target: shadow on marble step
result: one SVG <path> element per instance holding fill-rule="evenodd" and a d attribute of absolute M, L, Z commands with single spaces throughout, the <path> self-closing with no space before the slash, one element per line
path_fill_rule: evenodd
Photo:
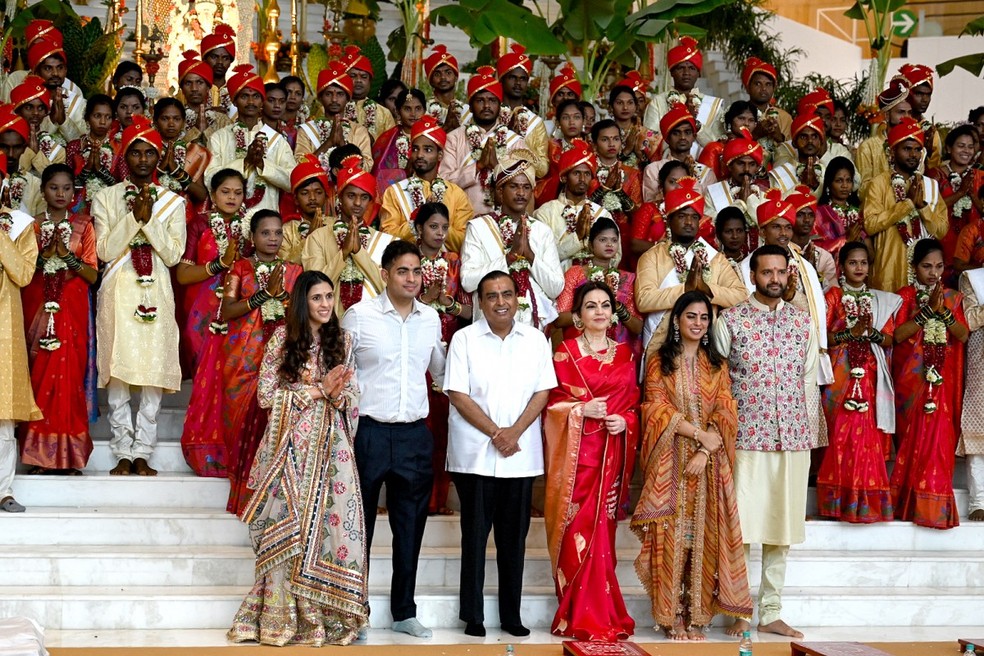
<path fill-rule="evenodd" d="M 187 406 L 176 407 L 170 406 L 162 406 L 158 415 L 158 442 L 179 442 L 182 434 Z M 111 436 L 111 430 L 106 413 L 104 410 L 98 420 L 90 425 L 90 434 L 93 440 L 108 440 Z M 136 405 L 132 408 L 135 414 Z"/>
<path fill-rule="evenodd" d="M 0 588 L 0 616 L 25 615 L 36 619 L 47 628 L 67 630 L 111 630 L 222 629 L 228 627 L 249 587 L 245 586 L 222 587 L 71 588 Z M 904 593 L 876 591 L 859 595 L 848 589 L 816 591 L 811 589 L 787 588 L 784 593 L 783 617 L 794 626 L 869 626 L 884 623 L 885 608 L 891 608 L 893 621 L 912 626 L 974 626 L 980 624 L 977 590 L 938 591 L 931 589 L 912 589 Z M 462 626 L 457 617 L 459 608 L 457 589 L 417 587 L 417 616 L 423 624 L 436 628 L 456 628 Z M 532 627 L 548 627 L 558 606 L 552 587 L 525 588 L 522 606 L 523 622 Z M 640 626 L 651 626 L 649 599 L 639 587 L 623 588 L 623 595 L 630 614 Z M 388 590 L 371 588 L 370 592 L 371 624 L 375 629 L 390 625 Z M 493 591 L 487 591 L 485 602 L 486 626 L 498 626 L 497 599 Z"/>
<path fill-rule="evenodd" d="M 191 396 L 192 386 L 192 381 L 187 380 L 182 381 L 180 390 L 174 393 L 167 393 L 163 395 L 162 402 L 162 408 L 171 407 L 178 407 L 183 409 L 187 407 Z M 97 401 L 102 415 L 108 412 L 107 394 L 105 389 L 99 389 L 97 392 Z M 134 392 L 131 404 L 135 409 L 139 401 L 139 392 Z"/>
<path fill-rule="evenodd" d="M 71 506 L 83 509 L 97 509 L 103 507 L 127 507 L 137 509 L 147 507 L 196 508 L 211 508 L 224 511 L 228 499 L 229 483 L 227 479 L 198 477 L 193 475 L 164 472 L 152 477 L 130 476 L 112 476 L 105 471 L 78 476 L 41 476 L 19 475 L 15 477 L 14 488 L 18 500 L 33 512 L 41 508 Z"/>

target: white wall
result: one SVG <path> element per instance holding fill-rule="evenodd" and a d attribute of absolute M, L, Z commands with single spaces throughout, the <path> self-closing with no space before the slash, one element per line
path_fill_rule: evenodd
<path fill-rule="evenodd" d="M 937 122 L 948 123 L 966 121 L 969 110 L 984 104 L 984 78 L 975 76 L 957 67 L 953 72 L 941 78 L 937 74 L 934 86 L 934 94 L 929 110 L 930 117 Z M 916 37 L 908 39 L 908 59 L 892 59 L 890 66 L 890 76 L 905 62 L 921 63 L 935 68 L 938 63 L 967 54 L 984 53 L 984 37 Z"/>

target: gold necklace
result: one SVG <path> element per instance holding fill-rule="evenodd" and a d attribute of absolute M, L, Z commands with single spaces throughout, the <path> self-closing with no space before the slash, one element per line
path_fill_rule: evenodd
<path fill-rule="evenodd" d="M 582 349 L 585 353 L 603 364 L 610 364 L 614 359 L 617 344 L 611 338 L 605 337 L 606 345 L 603 351 L 596 351 L 591 345 L 586 335 L 582 332 L 580 339 L 583 347 Z"/>

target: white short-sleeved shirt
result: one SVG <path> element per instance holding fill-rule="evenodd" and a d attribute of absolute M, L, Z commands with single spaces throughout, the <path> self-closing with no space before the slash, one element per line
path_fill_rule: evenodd
<path fill-rule="evenodd" d="M 434 309 L 415 300 L 413 309 L 405 320 L 393 306 L 386 291 L 377 297 L 363 300 L 349 308 L 341 320 L 341 326 L 352 334 L 355 360 L 361 395 L 359 406 L 360 414 L 385 423 L 407 423 L 426 418 L 429 410 L 426 371 L 430 372 L 435 383 L 439 385 L 443 381 L 445 365 L 445 352 L 441 340 L 440 319 Z"/>
<path fill-rule="evenodd" d="M 511 426 L 517 421 L 536 392 L 553 389 L 557 384 L 550 344 L 542 332 L 532 327 L 515 321 L 512 330 L 503 340 L 493 333 L 486 319 L 482 319 L 454 333 L 448 353 L 444 390 L 468 394 L 494 423 L 501 427 Z M 536 419 L 518 439 L 519 452 L 507 458 L 502 456 L 492 443 L 491 438 L 468 422 L 452 405 L 450 409 L 447 471 L 503 478 L 529 477 L 544 474 L 543 447 L 540 418 Z"/>

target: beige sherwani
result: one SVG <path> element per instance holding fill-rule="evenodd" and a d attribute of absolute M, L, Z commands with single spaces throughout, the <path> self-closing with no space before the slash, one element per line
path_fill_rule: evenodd
<path fill-rule="evenodd" d="M 521 113 L 515 124 L 516 131 L 526 144 L 527 148 L 538 157 L 534 167 L 535 174 L 539 178 L 545 177 L 549 172 L 550 162 L 548 150 L 549 146 L 549 136 L 542 118 L 527 108 L 520 108 Z M 500 121 L 509 126 L 514 111 L 503 104 Z"/>
<path fill-rule="evenodd" d="M 303 155 L 315 153 L 322 144 L 321 133 L 328 134 L 331 128 L 331 121 L 323 118 L 311 119 L 298 127 L 297 140 L 294 152 L 295 160 L 299 161 Z M 343 120 L 342 133 L 345 141 L 358 147 L 363 157 L 363 169 L 370 172 L 373 166 L 372 149 L 372 142 L 369 132 L 361 124 Z M 330 148 L 317 156 L 325 171 L 330 171 L 329 156 L 334 148 Z"/>
<path fill-rule="evenodd" d="M 300 228 L 303 222 L 299 219 L 289 221 L 283 225 L 283 240 L 277 256 L 281 259 L 301 265 L 302 252 L 306 237 L 302 235 Z"/>
<path fill-rule="evenodd" d="M 326 219 L 326 225 L 312 232 L 304 241 L 301 258 L 302 267 L 306 270 L 319 270 L 332 279 L 335 287 L 336 311 L 342 312 L 341 294 L 337 291 L 341 274 L 346 264 L 336 240 L 331 219 Z M 369 228 L 370 233 L 368 246 L 351 255 L 351 260 L 364 276 L 363 285 L 363 299 L 373 298 L 379 295 L 385 288 L 381 274 L 381 258 L 386 246 L 393 240 L 391 235 Z"/>
<path fill-rule="evenodd" d="M 87 132 L 87 124 L 84 117 L 85 112 L 86 100 L 80 87 L 66 77 L 62 85 L 62 91 L 67 97 L 63 98 L 65 109 L 65 120 L 63 124 L 57 126 L 48 116 L 43 120 L 40 127 L 43 131 L 53 134 L 57 132 L 63 137 L 66 142 L 79 138 Z M 5 102 L 10 102 L 10 92 L 23 81 L 31 72 L 24 70 L 18 70 L 9 74 L 0 87 L 0 98 Z"/>
<path fill-rule="evenodd" d="M 97 299 L 97 363 L 99 387 L 106 387 L 111 378 L 136 386 L 148 386 L 176 392 L 180 387 L 181 373 L 178 361 L 178 328 L 175 316 L 175 304 L 169 268 L 177 264 L 185 249 L 186 231 L 185 200 L 161 186 L 148 223 L 141 225 L 126 208 L 125 181 L 97 192 L 93 199 L 92 211 L 99 259 L 106 264 Z M 139 232 L 152 245 L 153 282 L 148 288 L 139 284 L 128 247 Z M 133 315 L 140 304 L 157 307 L 157 319 L 150 323 L 140 321 Z"/>
<path fill-rule="evenodd" d="M 66 159 L 66 151 L 63 146 L 55 141 L 51 148 L 48 156 L 40 149 L 36 152 L 29 148 L 25 148 L 19 162 L 19 170 L 33 172 L 39 177 L 46 167 L 52 164 L 64 164 Z M 43 131 L 39 135 L 39 140 L 43 137 L 51 137 L 50 133 Z"/>
<path fill-rule="evenodd" d="M 392 114 L 387 107 L 376 102 L 370 99 L 363 99 L 361 100 L 351 101 L 347 104 L 345 112 L 349 115 L 353 108 L 357 123 L 365 128 L 374 142 L 381 134 L 395 126 L 395 121 Z M 375 105 L 375 116 L 374 121 L 370 124 L 367 117 L 365 107 L 367 103 Z"/>
<path fill-rule="evenodd" d="M 583 250 L 591 250 L 587 238 L 582 242 L 575 233 L 569 231 L 563 213 L 566 207 L 573 205 L 578 217 L 586 203 L 590 207 L 591 217 L 591 224 L 603 217 L 612 219 L 610 212 L 603 207 L 586 198 L 576 204 L 571 203 L 567 198 L 565 193 L 561 192 L 558 198 L 546 203 L 535 211 L 533 216 L 547 225 L 552 231 L 557 243 L 557 250 L 563 270 L 566 271 L 571 267 L 573 257 Z"/>
<path fill-rule="evenodd" d="M 420 178 L 411 178 L 390 185 L 385 189 L 380 206 L 381 230 L 398 238 L 413 242 L 416 238 L 410 216 L 417 207 L 412 198 L 409 189 L 412 180 Z M 463 242 L 467 224 L 476 214 L 466 193 L 456 184 L 448 180 L 444 180 L 447 187 L 441 202 L 448 207 L 449 215 L 449 228 L 445 243 L 447 250 L 459 253 Z M 430 201 L 431 182 L 421 179 L 423 197 L 426 203 Z"/>
<path fill-rule="evenodd" d="M 40 178 L 29 171 L 12 174 L 5 183 L 11 186 L 11 202 L 15 204 L 17 209 L 33 216 L 43 213 L 48 208 L 41 192 Z M 14 191 L 15 186 L 20 189 L 19 196 Z"/>
<path fill-rule="evenodd" d="M 21 301 L 21 289 L 30 283 L 34 275 L 38 252 L 38 246 L 33 227 L 34 219 L 23 211 L 3 209 L 11 215 L 13 223 L 9 235 L 0 227 L 0 351 L 3 355 L 0 359 L 0 420 L 24 421 L 41 419 L 42 415 L 34 400 L 31 383 L 25 334 L 24 317 Z"/>
<path fill-rule="evenodd" d="M 856 159 L 857 174 L 860 178 L 859 196 L 863 202 L 866 198 L 871 182 L 881 174 L 890 170 L 886 141 L 886 129 L 885 124 L 875 126 L 872 136 L 864 140 L 858 147 Z M 938 161 L 941 146 L 938 132 L 936 132 L 934 142 L 934 156 L 931 160 L 929 168 L 934 168 L 931 161 Z M 926 171 L 925 150 L 918 169 L 919 174 Z"/>
<path fill-rule="evenodd" d="M 477 160 L 473 155 L 466 132 L 468 126 L 462 126 L 448 133 L 444 154 L 439 167 L 439 176 L 456 184 L 466 193 L 476 216 L 492 213 L 493 208 L 486 201 L 484 191 L 478 177 Z M 517 134 L 510 129 L 506 135 L 505 146 L 498 154 L 499 159 L 515 149 L 527 148 L 527 143 Z M 483 148 L 491 132 L 486 131 L 481 137 L 480 143 Z"/>
<path fill-rule="evenodd" d="M 264 167 L 262 171 L 252 170 L 247 177 L 247 197 L 251 187 L 258 181 L 262 181 L 266 186 L 262 199 L 252 209 L 267 209 L 279 211 L 279 201 L 281 190 L 290 191 L 290 174 L 296 164 L 287 139 L 281 134 L 260 121 L 246 135 L 246 149 L 252 143 L 258 133 L 263 132 L 267 137 L 266 153 L 264 157 Z M 209 140 L 209 149 L 212 155 L 212 159 L 205 172 L 205 184 L 210 186 L 213 175 L 222 169 L 231 168 L 245 174 L 245 165 L 244 156 L 236 153 L 235 123 L 214 133 Z"/>
<path fill-rule="evenodd" d="M 874 238 L 874 248 L 877 256 L 871 268 L 870 286 L 875 288 L 894 293 L 907 284 L 907 247 L 895 225 L 916 211 L 913 202 L 907 199 L 897 203 L 891 183 L 891 171 L 886 171 L 872 180 L 862 206 L 865 231 Z M 948 230 L 948 214 L 946 204 L 940 195 L 937 182 L 923 175 L 926 206 L 918 212 L 918 219 L 921 223 L 921 236 L 941 238 Z"/>
<path fill-rule="evenodd" d="M 671 244 L 670 240 L 662 240 L 643 254 L 638 262 L 635 286 L 635 303 L 640 314 L 654 313 L 646 321 L 651 330 L 651 337 L 647 349 L 657 349 L 667 336 L 670 322 L 670 311 L 678 298 L 685 293 L 685 284 L 679 281 L 669 250 Z M 710 257 L 710 278 L 708 285 L 713 295 L 712 302 L 716 308 L 721 309 L 736 305 L 748 298 L 748 291 L 723 253 L 717 252 L 704 241 Z M 692 251 L 688 251 L 688 259 L 692 259 Z"/>

